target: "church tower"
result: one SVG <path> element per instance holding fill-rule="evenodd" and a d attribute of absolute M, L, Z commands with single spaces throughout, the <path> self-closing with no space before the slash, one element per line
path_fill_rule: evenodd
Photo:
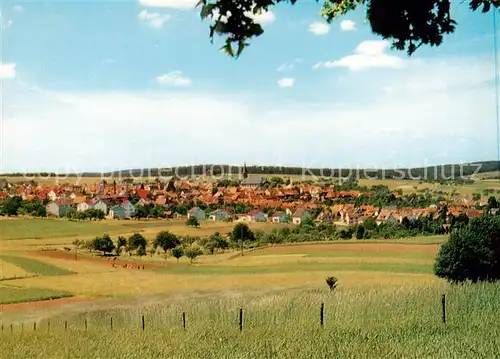
<path fill-rule="evenodd" d="M 242 173 L 243 178 L 247 178 L 248 176 L 248 172 L 246 167 L 246 163 L 245 163 L 243 168 Z"/>

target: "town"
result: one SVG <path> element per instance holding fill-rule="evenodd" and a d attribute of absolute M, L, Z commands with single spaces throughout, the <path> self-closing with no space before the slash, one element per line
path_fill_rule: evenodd
<path fill-rule="evenodd" d="M 295 181 L 275 176 L 269 178 L 258 176 L 249 176 L 244 169 L 239 179 L 212 181 L 202 179 L 182 180 L 173 177 L 163 182 L 157 179 L 138 183 L 125 179 L 119 183 L 102 180 L 93 184 L 49 184 L 39 185 L 34 182 L 13 184 L 5 182 L 0 195 L 0 213 L 9 216 L 23 215 L 37 217 L 66 217 L 74 220 L 97 219 L 194 219 L 198 222 L 206 221 L 239 221 L 301 224 L 304 220 L 341 226 L 358 226 L 369 220 L 379 225 L 386 223 L 403 223 L 425 218 L 442 222 L 442 233 L 448 233 L 453 220 L 457 218 L 472 218 L 480 216 L 486 211 L 494 214 L 499 210 L 493 190 L 485 190 L 483 194 L 462 195 L 459 191 L 446 192 L 426 188 L 403 193 L 402 189 L 392 190 L 383 185 L 375 185 L 370 188 L 360 186 L 355 179 L 335 184 L 323 181 Z"/>

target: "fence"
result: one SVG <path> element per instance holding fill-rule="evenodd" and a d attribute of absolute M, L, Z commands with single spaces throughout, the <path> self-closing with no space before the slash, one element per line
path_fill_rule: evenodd
<path fill-rule="evenodd" d="M 238 328 L 240 332 L 244 330 L 244 312 L 243 308 L 239 308 L 235 316 L 237 318 Z M 446 326 L 446 296 L 444 293 L 441 297 L 441 320 L 443 325 Z M 325 305 L 323 301 L 319 307 L 319 324 L 320 328 L 324 328 L 325 324 Z M 182 329 L 187 330 L 188 328 L 188 319 L 186 311 L 180 314 L 179 322 Z M 147 323 L 145 315 L 141 315 L 141 319 L 138 328 L 144 331 L 147 329 Z M 8 332 L 13 333 L 14 331 L 14 325 L 10 324 L 7 328 L 3 323 L 1 326 L 1 332 L 4 333 Z M 113 320 L 113 316 L 109 316 L 109 329 L 113 331 L 116 327 Z M 33 331 L 37 331 L 43 330 L 42 326 L 37 324 L 37 322 L 33 322 L 32 329 Z M 84 330 L 89 330 L 89 324 L 87 318 L 83 318 L 82 326 Z M 48 318 L 45 328 L 46 332 L 51 332 L 51 322 Z M 63 326 L 65 331 L 69 331 L 68 320 L 64 320 L 64 324 Z M 20 323 L 19 325 L 21 333 L 25 331 L 25 323 Z"/>

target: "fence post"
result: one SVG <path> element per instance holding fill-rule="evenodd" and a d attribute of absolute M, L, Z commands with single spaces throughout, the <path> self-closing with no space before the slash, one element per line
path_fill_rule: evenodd
<path fill-rule="evenodd" d="M 445 293 L 444 295 L 443 293 L 441 302 L 442 306 L 442 320 L 443 324 L 446 324 L 446 304 Z"/>
<path fill-rule="evenodd" d="M 47 326 L 47 330 L 49 333 L 50 329 L 50 319 L 48 319 Z"/>
<path fill-rule="evenodd" d="M 65 320 L 65 330 L 67 330 L 67 320 Z"/>
<path fill-rule="evenodd" d="M 240 308 L 239 315 L 239 330 L 242 331 L 243 327 L 243 310 L 244 309 Z"/>
<path fill-rule="evenodd" d="M 142 317 L 142 330 L 145 330 L 145 319 L 143 314 Z"/>
<path fill-rule="evenodd" d="M 324 325 L 324 303 L 321 303 L 320 312 L 320 326 L 323 327 Z"/>
<path fill-rule="evenodd" d="M 185 331 L 186 327 L 186 313 L 184 312 L 182 314 L 183 324 L 183 328 Z"/>
<path fill-rule="evenodd" d="M 113 317 L 110 317 L 110 325 L 112 331 L 113 329 Z"/>
<path fill-rule="evenodd" d="M 11 334 L 13 331 L 13 326 L 11 323 L 10 328 Z"/>
<path fill-rule="evenodd" d="M 36 322 L 34 322 L 33 325 L 33 330 L 36 331 Z"/>
<path fill-rule="evenodd" d="M 85 326 L 85 330 L 87 330 L 88 327 L 87 318 L 85 318 L 84 325 Z"/>

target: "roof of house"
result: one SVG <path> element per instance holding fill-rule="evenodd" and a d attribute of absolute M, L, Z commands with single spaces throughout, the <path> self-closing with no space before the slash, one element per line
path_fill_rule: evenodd
<path fill-rule="evenodd" d="M 287 214 L 283 211 L 277 211 L 273 213 L 272 217 L 277 217 L 284 216 Z"/>
<path fill-rule="evenodd" d="M 241 183 L 243 185 L 261 185 L 265 180 L 265 178 L 263 177 L 250 177 L 243 179 Z"/>
<path fill-rule="evenodd" d="M 309 212 L 304 208 L 300 208 L 298 209 L 294 212 L 293 217 L 296 218 L 301 217 L 304 213 Z"/>

